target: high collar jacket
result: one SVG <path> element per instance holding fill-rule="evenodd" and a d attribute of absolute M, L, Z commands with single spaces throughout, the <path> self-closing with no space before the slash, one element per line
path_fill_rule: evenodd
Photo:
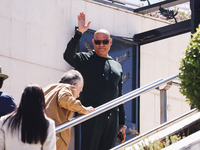
<path fill-rule="evenodd" d="M 72 66 L 77 70 L 80 71 L 83 76 L 84 80 L 84 86 L 83 90 L 81 94 L 81 100 L 83 104 L 83 105 L 96 107 L 106 103 L 122 95 L 122 69 L 121 64 L 120 64 L 111 57 L 109 56 L 105 57 L 107 58 L 101 57 L 100 57 L 96 54 L 94 50 L 89 52 L 76 52 L 78 47 L 79 41 L 81 36 L 80 36 L 76 33 L 75 35 L 70 41 L 67 46 L 67 48 L 64 54 L 64 59 Z M 120 105 L 119 108 L 119 113 L 120 125 L 124 125 L 125 121 L 124 105 Z"/>

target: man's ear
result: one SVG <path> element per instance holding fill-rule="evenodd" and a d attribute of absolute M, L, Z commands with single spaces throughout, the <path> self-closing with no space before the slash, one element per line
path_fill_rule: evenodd
<path fill-rule="evenodd" d="M 95 39 L 92 39 L 93 47 L 95 45 L 94 40 Z"/>
<path fill-rule="evenodd" d="M 77 88 L 78 87 L 78 83 L 74 83 L 76 84 L 72 84 Z"/>
<path fill-rule="evenodd" d="M 112 38 L 110 38 L 110 47 L 112 44 Z"/>

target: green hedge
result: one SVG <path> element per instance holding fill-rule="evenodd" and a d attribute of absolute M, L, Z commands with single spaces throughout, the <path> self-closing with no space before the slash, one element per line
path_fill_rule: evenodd
<path fill-rule="evenodd" d="M 200 25 L 197 29 L 196 33 L 193 34 L 191 39 L 187 47 L 184 58 L 181 60 L 180 69 L 179 67 L 180 72 L 178 76 L 181 81 L 180 86 L 180 92 L 187 98 L 186 102 L 187 100 L 191 106 L 192 105 L 199 110 L 200 110 Z"/>

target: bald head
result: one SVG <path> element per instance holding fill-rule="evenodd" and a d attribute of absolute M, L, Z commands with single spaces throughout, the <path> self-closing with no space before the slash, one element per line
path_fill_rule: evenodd
<path fill-rule="evenodd" d="M 110 38 L 110 34 L 107 30 L 103 29 L 101 29 L 97 30 L 94 34 L 94 40 L 97 34 L 104 34 L 109 38 Z"/>

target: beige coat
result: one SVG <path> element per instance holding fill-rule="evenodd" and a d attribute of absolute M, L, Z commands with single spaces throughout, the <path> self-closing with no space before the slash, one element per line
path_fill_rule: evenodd
<path fill-rule="evenodd" d="M 74 97 L 76 91 L 75 86 L 69 85 L 70 84 L 57 83 L 59 84 L 54 84 L 50 85 L 45 88 L 44 89 L 46 105 L 46 115 L 55 121 L 55 125 L 57 126 L 63 123 L 72 119 L 74 111 L 75 112 L 77 112 L 81 114 L 85 114 L 86 113 L 86 109 L 85 108 L 81 103 L 81 102 Z M 67 130 L 62 131 L 59 138 L 56 143 L 57 147 L 57 150 L 65 150 L 69 147 L 70 137 L 70 129 L 65 129 Z"/>

